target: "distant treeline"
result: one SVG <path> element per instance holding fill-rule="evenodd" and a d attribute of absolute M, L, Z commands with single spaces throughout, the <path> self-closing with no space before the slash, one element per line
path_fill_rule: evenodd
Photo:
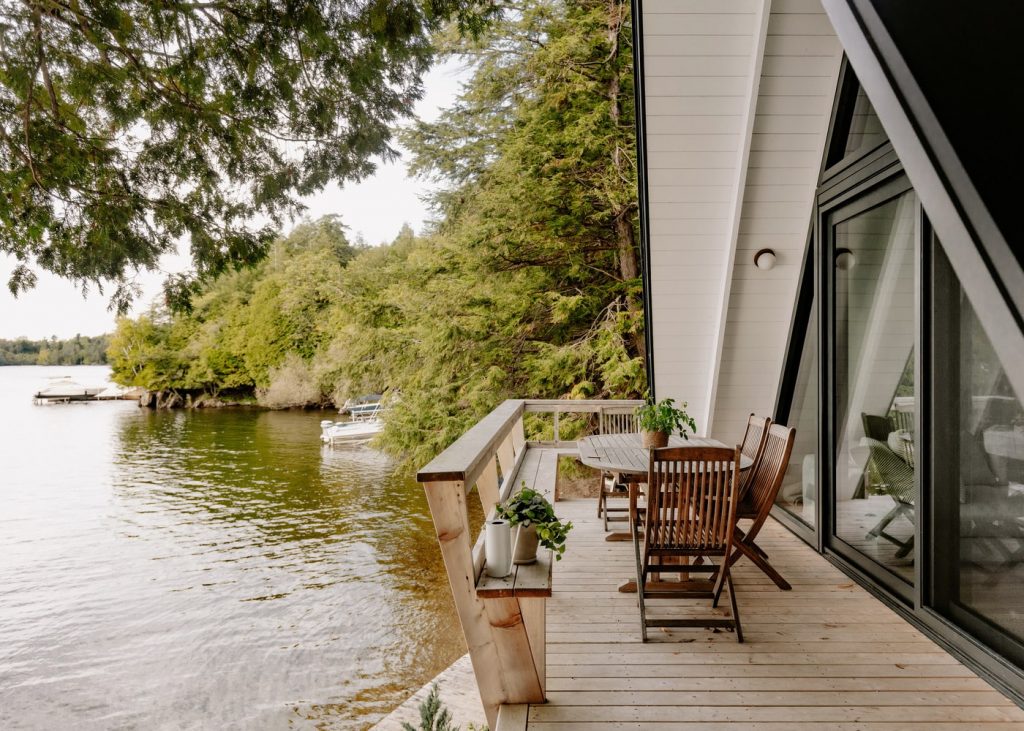
<path fill-rule="evenodd" d="M 34 340 L 19 338 L 12 340 L 0 339 L 0 365 L 93 365 L 106 364 L 109 335 L 91 336 L 76 335 L 73 339 L 59 340 L 55 336 L 48 339 Z"/>

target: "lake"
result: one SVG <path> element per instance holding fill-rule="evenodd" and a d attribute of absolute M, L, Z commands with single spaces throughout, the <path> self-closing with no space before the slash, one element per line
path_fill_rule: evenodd
<path fill-rule="evenodd" d="M 69 375 L 84 386 L 106 382 L 108 368 L 81 367 L 0 367 L 0 724 L 0 728 L 157 729 L 241 728 L 365 729 L 465 651 L 422 488 L 383 454 L 367 447 L 321 447 L 318 422 L 330 413 L 236 409 L 155 412 L 125 401 L 35 407 L 30 396 L 51 377 Z"/>

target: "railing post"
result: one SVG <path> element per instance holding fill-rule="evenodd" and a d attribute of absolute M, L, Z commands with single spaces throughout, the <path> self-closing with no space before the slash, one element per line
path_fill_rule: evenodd
<path fill-rule="evenodd" d="M 497 467 L 496 459 L 493 457 L 484 469 L 477 481 L 476 485 L 481 503 L 485 519 L 489 516 L 491 511 L 497 504 L 500 498 Z"/>
<path fill-rule="evenodd" d="M 503 479 L 507 480 L 511 475 L 515 462 L 515 453 L 513 445 L 513 433 L 511 430 L 502 441 L 497 450 L 497 459 L 500 466 Z"/>
<path fill-rule="evenodd" d="M 512 428 L 512 442 L 515 456 L 518 457 L 520 453 L 524 450 L 526 445 L 525 440 L 525 433 L 523 420 L 521 416 Z"/>
<path fill-rule="evenodd" d="M 496 671 L 500 668 L 498 648 L 493 641 L 492 631 L 483 602 L 476 594 L 476 575 L 472 554 L 472 542 L 468 517 L 465 487 L 461 481 L 424 483 L 424 488 L 463 632 L 466 639 L 482 701 L 489 725 L 495 728 L 498 706 L 507 700 L 503 685 L 503 675 Z"/>
<path fill-rule="evenodd" d="M 560 412 L 556 410 L 553 417 L 554 421 L 553 436 L 553 441 L 557 444 L 560 440 L 560 428 L 559 424 L 560 418 Z"/>
<path fill-rule="evenodd" d="M 527 633 L 533 657 L 533 662 L 537 672 L 542 697 L 546 697 L 546 598 L 540 597 L 531 598 L 525 597 L 519 597 L 520 609 Z"/>

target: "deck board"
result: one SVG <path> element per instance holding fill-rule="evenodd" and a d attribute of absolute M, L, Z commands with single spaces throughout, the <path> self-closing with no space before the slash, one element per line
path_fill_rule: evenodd
<path fill-rule="evenodd" d="M 966 731 L 970 729 L 1024 729 L 1023 711 L 774 521 L 767 523 L 758 540 L 782 574 L 793 584 L 793 591 L 783 593 L 745 559 L 733 569 L 746 642 L 738 644 L 730 631 L 657 628 L 652 642 L 641 643 L 636 596 L 617 592 L 617 585 L 635 573 L 632 543 L 607 543 L 592 500 L 577 499 L 558 502 L 558 516 L 574 521 L 566 555 L 554 568 L 554 593 L 547 603 L 548 703 L 529 707 L 527 728 L 531 731 L 633 730 L 728 731 L 751 729 L 758 731 Z M 652 616 L 681 617 L 707 612 L 708 604 L 702 600 L 658 599 L 648 601 Z M 729 603 L 724 597 L 719 613 L 727 616 Z"/>

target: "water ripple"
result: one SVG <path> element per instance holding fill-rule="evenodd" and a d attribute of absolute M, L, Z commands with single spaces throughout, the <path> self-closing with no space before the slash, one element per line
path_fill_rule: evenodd
<path fill-rule="evenodd" d="M 463 651 L 422 490 L 380 453 L 365 448 L 327 450 L 318 443 L 320 414 L 243 411 L 155 413 L 124 403 L 42 408 L 29 405 L 26 395 L 44 378 L 45 368 L 0 369 L 0 406 L 7 415 L 0 428 L 6 478 L 0 484 L 0 709 L 0 728 L 152 729 L 257 728 L 363 729 Z"/>

